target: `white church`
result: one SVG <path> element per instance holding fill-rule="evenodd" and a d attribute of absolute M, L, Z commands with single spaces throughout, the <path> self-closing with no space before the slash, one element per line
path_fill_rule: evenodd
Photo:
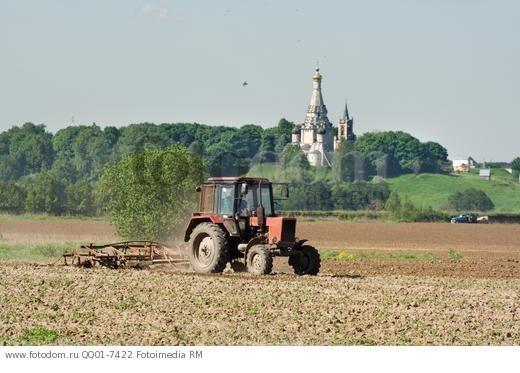
<path fill-rule="evenodd" d="M 292 132 L 292 144 L 300 146 L 302 150 L 306 155 L 311 166 L 319 166 L 330 165 L 332 161 L 332 154 L 338 147 L 341 141 L 346 140 L 354 140 L 355 136 L 353 132 L 353 119 L 349 115 L 346 103 L 344 112 L 338 123 L 338 135 L 334 137 L 333 130 L 333 125 L 329 120 L 327 116 L 327 109 L 324 103 L 322 95 L 321 86 L 322 76 L 318 67 L 312 77 L 313 83 L 313 90 L 310 102 L 304 122 L 300 126 L 296 126 Z"/>

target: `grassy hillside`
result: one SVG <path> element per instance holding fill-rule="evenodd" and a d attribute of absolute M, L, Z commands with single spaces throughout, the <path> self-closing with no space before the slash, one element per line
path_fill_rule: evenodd
<path fill-rule="evenodd" d="M 435 209 L 442 209 L 447 203 L 449 196 L 456 191 L 461 191 L 472 187 L 483 190 L 492 200 L 496 206 L 494 212 L 503 213 L 520 213 L 520 184 L 517 178 L 502 169 L 492 169 L 492 176 L 490 181 L 480 180 L 477 169 L 467 174 L 452 174 L 448 175 L 436 174 L 422 174 L 416 175 L 408 174 L 393 178 L 387 180 L 392 191 L 396 191 L 403 196 L 407 195 L 416 206 L 430 206 Z M 258 177 L 266 177 L 272 180 L 276 170 L 276 165 L 268 163 L 253 166 L 247 175 Z"/>
<path fill-rule="evenodd" d="M 520 213 L 520 183 L 512 175 L 501 169 L 493 169 L 491 180 L 487 181 L 480 180 L 478 174 L 474 171 L 468 174 L 452 175 L 429 174 L 409 175 L 404 175 L 394 178 L 389 179 L 388 182 L 392 190 L 397 192 L 402 195 L 408 195 L 414 204 L 424 206 L 430 206 L 436 209 L 441 208 L 446 204 L 449 196 L 456 191 L 464 190 L 471 187 L 483 190 L 491 199 L 495 205 L 495 212 L 511 213 Z"/>

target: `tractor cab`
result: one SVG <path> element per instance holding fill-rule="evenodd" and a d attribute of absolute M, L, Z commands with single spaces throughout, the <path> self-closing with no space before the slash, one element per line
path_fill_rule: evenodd
<path fill-rule="evenodd" d="M 263 211 L 264 216 L 275 216 L 274 204 L 272 190 L 272 185 L 267 179 L 255 178 L 210 178 L 207 182 L 201 185 L 198 189 L 200 191 L 199 210 L 199 214 L 213 214 L 220 215 L 224 217 L 250 217 L 259 215 L 259 209 Z"/>

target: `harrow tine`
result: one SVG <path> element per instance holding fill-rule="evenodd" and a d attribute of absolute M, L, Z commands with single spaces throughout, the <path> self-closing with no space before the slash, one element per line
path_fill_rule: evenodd
<path fill-rule="evenodd" d="M 92 267 L 95 263 L 105 267 L 114 268 L 124 267 L 130 264 L 136 264 L 147 262 L 153 264 L 163 264 L 168 263 L 174 267 L 180 264 L 186 264 L 188 263 L 182 254 L 179 254 L 180 250 L 176 250 L 162 243 L 151 241 L 125 241 L 108 244 L 96 245 L 92 243 L 81 245 L 79 250 L 69 253 L 64 253 L 63 258 L 66 266 L 68 263 L 68 258 L 72 259 L 72 265 Z"/>

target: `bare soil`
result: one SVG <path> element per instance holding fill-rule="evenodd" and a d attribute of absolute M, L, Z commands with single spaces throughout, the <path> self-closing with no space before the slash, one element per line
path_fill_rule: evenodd
<path fill-rule="evenodd" d="M 479 253 L 486 252 L 495 254 L 520 252 L 520 224 L 460 224 L 438 223 L 395 223 L 373 222 L 323 221 L 310 222 L 305 221 L 297 223 L 297 237 L 308 239 L 311 243 L 321 250 L 328 249 L 353 250 L 360 249 L 433 251 L 446 251 L 451 249 L 468 253 Z M 0 234 L 3 241 L 14 243 L 20 242 L 27 243 L 80 242 L 119 241 L 113 225 L 106 221 L 88 220 L 0 220 Z"/>
<path fill-rule="evenodd" d="M 297 277 L 290 275 L 276 275 L 259 277 L 242 274 L 206 276 L 165 271 L 89 269 L 11 264 L 0 265 L 0 343 L 9 344 L 154 345 L 287 345 L 371 345 L 520 345 L 520 279 L 464 279 L 444 277 L 391 276 L 358 277 L 340 276 Z"/>
<path fill-rule="evenodd" d="M 485 252 L 495 255 L 515 253 L 520 253 L 520 224 L 460 224 L 438 223 L 416 223 L 348 222 L 337 221 L 332 222 L 298 222 L 297 227 L 297 235 L 308 240 L 321 249 L 341 249 L 348 250 L 363 249 L 423 251 L 445 252 L 451 249 L 469 254 L 474 253 L 479 254 Z"/>
<path fill-rule="evenodd" d="M 178 271 L 166 266 L 141 270 L 129 269 L 112 270 L 101 268 L 89 269 L 0 261 L 0 343 L 36 345 L 49 344 L 112 345 L 372 345 L 520 345 L 520 225 L 394 224 L 386 223 L 300 222 L 297 235 L 307 238 L 324 253 L 331 249 L 353 255 L 351 259 L 323 259 L 321 275 L 314 277 L 292 275 L 286 259 L 278 258 L 275 263 L 275 275 L 259 277 L 241 273 L 206 276 Z M 111 225 L 102 221 L 6 221 L 0 221 L 0 238 L 4 243 L 107 242 L 119 240 Z M 435 253 L 435 259 L 409 258 L 399 253 Z M 450 259 L 449 250 L 458 254 Z"/>
<path fill-rule="evenodd" d="M 520 225 L 510 224 L 459 224 L 437 223 L 367 223 L 345 222 L 299 222 L 297 235 L 307 238 L 322 251 L 329 249 L 350 253 L 361 253 L 373 250 L 383 255 L 391 253 L 434 253 L 438 259 L 432 260 L 365 259 L 347 260 L 324 260 L 322 267 L 323 271 L 333 274 L 345 274 L 366 276 L 381 275 L 446 276 L 454 277 L 501 278 L 520 278 Z M 456 260 L 449 259 L 447 254 L 452 251 L 461 258 Z"/>
<path fill-rule="evenodd" d="M 14 219 L 4 220 L 0 219 L 0 239 L 4 242 L 16 244 L 39 244 L 54 243 L 77 242 L 85 243 L 94 242 L 113 242 L 119 240 L 116 233 L 113 225 L 106 221 L 88 220 L 23 220 Z"/>
<path fill-rule="evenodd" d="M 397 275 L 514 278 L 520 278 L 520 225 L 501 224 L 393 223 L 370 222 L 366 223 L 335 221 L 318 221 L 316 222 L 298 222 L 297 235 L 302 238 L 306 238 L 321 251 L 333 250 L 348 253 L 376 252 L 384 254 L 393 253 L 433 253 L 439 258 L 435 260 L 391 260 L 376 258 L 349 260 L 323 260 L 322 272 L 330 274 L 370 276 L 377 275 Z M 119 240 L 112 225 L 106 221 L 80 220 L 42 220 L 0 220 L 0 236 L 4 243 L 27 243 L 31 244 L 74 242 L 80 243 L 95 242 L 113 242 Z M 286 264 L 286 260 L 278 260 L 274 270 L 291 274 L 291 270 Z M 460 256 L 460 260 L 448 260 L 447 255 L 450 250 L 454 251 Z"/>
<path fill-rule="evenodd" d="M 325 273 L 340 275 L 378 276 L 395 275 L 426 276 L 442 276 L 464 278 L 515 278 L 520 279 L 520 261 L 516 259 L 490 258 L 487 259 L 483 258 L 464 257 L 459 260 L 440 259 L 432 260 L 395 260 L 373 259 L 364 259 L 348 261 L 328 260 L 323 261 L 322 270 Z"/>

